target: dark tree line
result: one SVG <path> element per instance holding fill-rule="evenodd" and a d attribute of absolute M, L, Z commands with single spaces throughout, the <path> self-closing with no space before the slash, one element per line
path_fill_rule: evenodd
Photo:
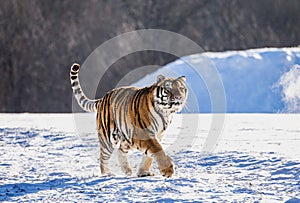
<path fill-rule="evenodd" d="M 300 33 L 300 0 L 255 0 L 251 1 L 237 0 L 139 0 L 135 1 L 123 0 L 83 0 L 0 0 L 0 66 L 1 70 L 0 91 L 0 112 L 70 112 L 72 95 L 69 80 L 69 66 L 76 61 L 82 63 L 94 49 L 107 40 L 122 33 L 138 29 L 151 28 L 169 30 L 187 36 L 208 51 L 220 51 L 232 49 L 240 49 L 276 46 L 298 46 Z M 121 78 L 132 69 L 151 64 L 163 65 L 175 59 L 175 57 L 167 54 L 150 51 L 145 51 L 126 56 L 115 63 L 106 74 L 97 93 L 99 97 L 108 90 L 114 87 Z"/>

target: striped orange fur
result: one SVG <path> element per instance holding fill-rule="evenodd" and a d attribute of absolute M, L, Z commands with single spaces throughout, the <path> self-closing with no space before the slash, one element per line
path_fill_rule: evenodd
<path fill-rule="evenodd" d="M 174 166 L 173 161 L 164 151 L 160 143 L 163 133 L 171 123 L 172 116 L 183 108 L 188 94 L 184 76 L 177 78 L 166 78 L 160 74 L 157 78 L 157 81 L 151 86 L 142 88 L 128 87 L 123 87 L 111 90 L 104 97 L 95 100 L 91 100 L 85 96 L 79 82 L 78 75 L 80 68 L 79 64 L 74 63 L 71 68 L 70 75 L 71 83 L 74 95 L 82 109 L 89 112 L 96 112 L 98 134 L 100 145 L 100 169 L 102 174 L 109 174 L 108 162 L 115 147 L 118 147 L 118 158 L 123 172 L 127 175 L 132 175 L 132 170 L 127 159 L 127 154 L 129 150 L 136 149 L 140 151 L 144 154 L 137 176 L 145 176 L 154 175 L 150 171 L 153 159 L 157 162 L 161 174 L 167 177 L 171 177 L 174 172 Z"/>

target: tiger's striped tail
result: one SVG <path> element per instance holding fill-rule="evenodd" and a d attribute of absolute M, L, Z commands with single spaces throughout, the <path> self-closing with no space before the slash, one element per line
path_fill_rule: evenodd
<path fill-rule="evenodd" d="M 84 94 L 80 85 L 78 74 L 80 69 L 80 65 L 76 63 L 75 63 L 71 66 L 70 75 L 70 79 L 73 92 L 76 99 L 80 107 L 84 110 L 88 112 L 96 112 L 97 106 L 97 100 L 92 100 L 86 97 L 86 95 Z"/>

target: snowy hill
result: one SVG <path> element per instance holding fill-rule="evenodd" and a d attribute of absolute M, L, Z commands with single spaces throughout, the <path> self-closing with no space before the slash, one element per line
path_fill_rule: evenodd
<path fill-rule="evenodd" d="M 157 75 L 161 74 L 178 76 L 186 75 L 191 94 L 188 100 L 187 107 L 183 112 L 193 113 L 202 112 L 218 112 L 267 113 L 290 112 L 300 112 L 300 48 L 265 48 L 261 49 L 256 49 L 241 51 L 230 51 L 218 53 L 211 52 L 187 56 L 167 65 L 150 75 L 133 84 L 137 86 L 144 86 L 153 83 Z"/>

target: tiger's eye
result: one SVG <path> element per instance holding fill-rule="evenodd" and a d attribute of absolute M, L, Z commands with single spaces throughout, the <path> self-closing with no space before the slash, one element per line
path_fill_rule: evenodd
<path fill-rule="evenodd" d="M 169 81 L 165 82 L 165 86 L 166 88 L 170 88 L 171 87 L 171 83 L 172 82 Z"/>

